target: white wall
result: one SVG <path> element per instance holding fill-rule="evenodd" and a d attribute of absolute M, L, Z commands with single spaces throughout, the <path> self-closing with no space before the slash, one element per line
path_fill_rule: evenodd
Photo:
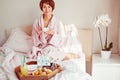
<path fill-rule="evenodd" d="M 113 53 L 117 53 L 118 51 L 118 17 L 118 4 L 117 4 L 119 0 L 55 0 L 56 4 L 56 7 L 54 12 L 57 18 L 59 18 L 65 24 L 72 24 L 72 23 L 78 26 L 79 27 L 85 28 L 89 28 L 93 29 L 94 33 L 93 42 L 93 52 L 95 53 L 100 51 L 100 44 L 98 34 L 98 32 L 96 28 L 94 28 L 93 22 L 96 16 L 100 15 L 104 13 L 108 13 L 112 19 L 112 25 L 111 23 L 109 30 L 110 28 L 109 41 L 113 41 L 114 45 L 113 49 Z M 39 1 L 41 0 L 0 0 L 0 36 L 0 45 L 2 45 L 3 44 L 5 40 L 5 36 L 4 31 L 6 28 L 15 27 L 17 27 L 30 24 L 41 14 L 41 11 L 39 9 Z M 105 36 L 104 34 L 103 36 Z"/>

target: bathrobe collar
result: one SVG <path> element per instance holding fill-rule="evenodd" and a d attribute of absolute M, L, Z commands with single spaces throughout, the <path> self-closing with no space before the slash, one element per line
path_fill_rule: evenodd
<path fill-rule="evenodd" d="M 47 28 L 49 28 L 53 29 L 55 25 L 56 21 L 56 19 L 54 15 L 53 15 L 51 20 L 48 25 Z M 43 16 L 43 13 L 40 18 L 41 22 L 41 26 L 43 30 L 44 27 L 44 23 Z"/>

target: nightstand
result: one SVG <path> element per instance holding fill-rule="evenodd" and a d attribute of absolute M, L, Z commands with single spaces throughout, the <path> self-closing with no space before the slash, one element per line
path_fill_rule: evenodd
<path fill-rule="evenodd" d="M 92 74 L 93 80 L 120 80 L 120 56 L 117 54 L 112 54 L 110 58 L 110 59 L 105 60 L 107 59 L 102 59 L 100 54 L 93 54 L 92 63 Z"/>

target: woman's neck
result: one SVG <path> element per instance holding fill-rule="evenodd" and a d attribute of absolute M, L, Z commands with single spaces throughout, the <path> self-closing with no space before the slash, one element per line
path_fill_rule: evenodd
<path fill-rule="evenodd" d="M 49 21 L 51 19 L 52 15 L 53 14 L 49 15 L 43 15 L 43 17 L 45 21 Z"/>
<path fill-rule="evenodd" d="M 48 27 L 48 25 L 50 22 L 53 15 L 52 14 L 50 15 L 43 15 L 44 23 L 44 27 Z"/>

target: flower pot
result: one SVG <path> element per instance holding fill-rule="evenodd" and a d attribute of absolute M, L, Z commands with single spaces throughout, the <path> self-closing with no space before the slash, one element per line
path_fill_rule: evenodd
<path fill-rule="evenodd" d="M 109 59 L 111 55 L 111 51 L 101 51 L 101 57 L 104 59 Z"/>

